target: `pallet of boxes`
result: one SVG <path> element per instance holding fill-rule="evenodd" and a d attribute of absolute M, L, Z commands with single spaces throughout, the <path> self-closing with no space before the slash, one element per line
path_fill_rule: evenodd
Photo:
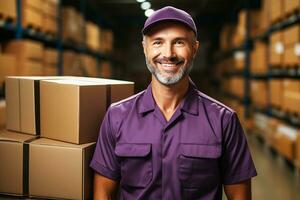
<path fill-rule="evenodd" d="M 102 119 L 110 103 L 116 102 L 133 94 L 134 82 L 80 77 L 39 77 L 11 76 L 6 78 L 7 129 L 0 132 L 0 193 L 10 195 L 57 199 L 90 199 L 92 195 L 92 184 L 93 172 L 89 165 L 94 149 Z"/>

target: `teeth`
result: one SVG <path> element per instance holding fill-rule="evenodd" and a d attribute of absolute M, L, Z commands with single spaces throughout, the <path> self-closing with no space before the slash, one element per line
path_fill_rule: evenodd
<path fill-rule="evenodd" d="M 167 67 L 172 67 L 176 65 L 174 64 L 172 64 L 162 63 L 162 66 Z"/>

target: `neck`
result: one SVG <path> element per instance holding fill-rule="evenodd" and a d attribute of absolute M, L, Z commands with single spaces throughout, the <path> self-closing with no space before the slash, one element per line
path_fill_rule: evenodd
<path fill-rule="evenodd" d="M 167 86 L 162 84 L 158 81 L 157 81 L 155 77 L 152 76 L 152 92 L 156 103 L 165 116 L 167 120 L 171 117 L 174 112 L 181 102 L 188 89 L 189 85 L 189 80 L 188 76 L 184 77 L 181 81 L 173 85 Z"/>

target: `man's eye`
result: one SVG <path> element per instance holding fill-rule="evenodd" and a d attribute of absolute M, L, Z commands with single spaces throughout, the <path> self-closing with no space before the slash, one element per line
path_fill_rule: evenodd
<path fill-rule="evenodd" d="M 185 41 L 180 40 L 176 41 L 176 44 L 179 45 L 183 45 L 185 43 L 183 42 Z"/>
<path fill-rule="evenodd" d="M 157 41 L 153 42 L 153 46 L 154 44 L 156 46 L 161 44 L 161 42 L 160 41 Z"/>

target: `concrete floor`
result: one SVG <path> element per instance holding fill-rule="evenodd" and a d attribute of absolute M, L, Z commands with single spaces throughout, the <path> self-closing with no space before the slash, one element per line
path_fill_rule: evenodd
<path fill-rule="evenodd" d="M 252 180 L 252 192 L 253 200 L 300 200 L 300 179 L 299 172 L 297 175 L 297 170 L 283 159 L 283 158 L 270 150 L 263 142 L 259 140 L 256 136 L 252 135 L 248 136 L 248 140 L 252 155 L 259 175 Z M 19 198 L 13 198 L 5 196 L 0 196 L 0 200 L 10 200 L 21 199 Z M 224 200 L 227 198 L 224 196 Z"/>
<path fill-rule="evenodd" d="M 258 176 L 253 179 L 252 184 L 252 189 L 253 199 L 256 200 L 300 200 L 300 179 L 299 172 L 297 169 L 276 153 L 275 153 L 265 144 L 255 136 L 252 135 L 248 137 L 249 144 L 254 161 L 258 172 Z"/>

